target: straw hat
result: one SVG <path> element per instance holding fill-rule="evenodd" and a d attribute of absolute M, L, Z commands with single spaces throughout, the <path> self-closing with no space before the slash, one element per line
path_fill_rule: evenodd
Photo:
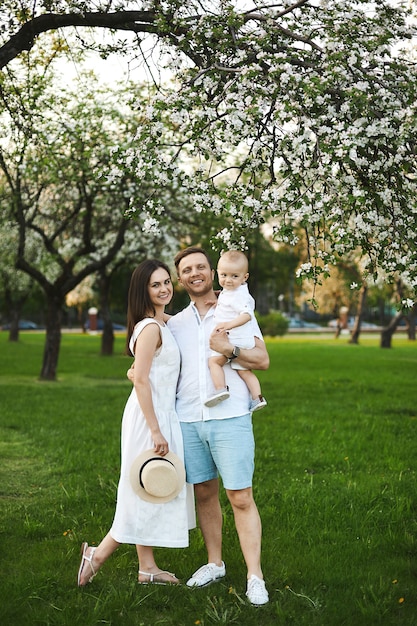
<path fill-rule="evenodd" d="M 133 462 L 130 472 L 130 480 L 132 487 L 136 494 L 144 500 L 154 503 L 162 503 L 167 502 L 175 498 L 181 491 L 185 483 L 185 470 L 184 465 L 180 458 L 172 452 L 168 452 L 164 457 L 159 456 L 151 449 L 140 454 Z"/>

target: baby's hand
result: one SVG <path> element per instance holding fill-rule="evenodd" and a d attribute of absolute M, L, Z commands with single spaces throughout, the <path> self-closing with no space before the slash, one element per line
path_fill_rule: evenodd
<path fill-rule="evenodd" d="M 221 323 L 223 324 L 219 324 L 214 328 L 213 332 L 218 333 L 222 332 L 226 332 L 228 329 L 225 324 L 226 323 Z"/>
<path fill-rule="evenodd" d="M 213 306 L 217 305 L 217 299 L 220 293 L 220 291 L 218 290 L 216 291 L 214 291 L 214 293 L 216 297 L 216 299 L 212 300 L 212 299 L 204 301 L 207 306 Z"/>

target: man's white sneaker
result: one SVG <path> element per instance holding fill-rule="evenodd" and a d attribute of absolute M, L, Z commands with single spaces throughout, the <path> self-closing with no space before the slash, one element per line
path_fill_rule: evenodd
<path fill-rule="evenodd" d="M 269 596 L 265 586 L 265 582 L 261 579 L 255 575 L 250 575 L 252 576 L 248 579 L 246 596 L 253 605 L 263 605 L 269 602 Z"/>
<path fill-rule="evenodd" d="M 223 561 L 221 566 L 217 566 L 215 563 L 209 563 L 199 568 L 187 582 L 187 586 L 192 587 L 204 587 L 211 584 L 219 579 L 224 577 L 226 573 L 225 565 Z"/>

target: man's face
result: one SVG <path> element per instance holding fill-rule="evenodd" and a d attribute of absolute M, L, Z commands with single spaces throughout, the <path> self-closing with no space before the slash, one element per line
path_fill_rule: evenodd
<path fill-rule="evenodd" d="M 213 289 L 214 270 L 211 269 L 208 261 L 204 254 L 198 252 L 190 254 L 182 259 L 178 266 L 178 280 L 183 286 L 189 295 L 191 299 L 205 295 Z"/>

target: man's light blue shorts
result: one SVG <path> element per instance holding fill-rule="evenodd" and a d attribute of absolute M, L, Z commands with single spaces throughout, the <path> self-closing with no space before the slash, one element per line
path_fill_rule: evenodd
<path fill-rule="evenodd" d="M 184 443 L 184 448 L 187 482 L 194 484 L 201 483 L 216 478 L 220 475 L 225 488 L 231 490 L 238 490 L 251 487 L 254 470 L 255 445 L 253 433 L 251 413 L 237 418 L 215 419 L 204 421 L 181 423 Z"/>

